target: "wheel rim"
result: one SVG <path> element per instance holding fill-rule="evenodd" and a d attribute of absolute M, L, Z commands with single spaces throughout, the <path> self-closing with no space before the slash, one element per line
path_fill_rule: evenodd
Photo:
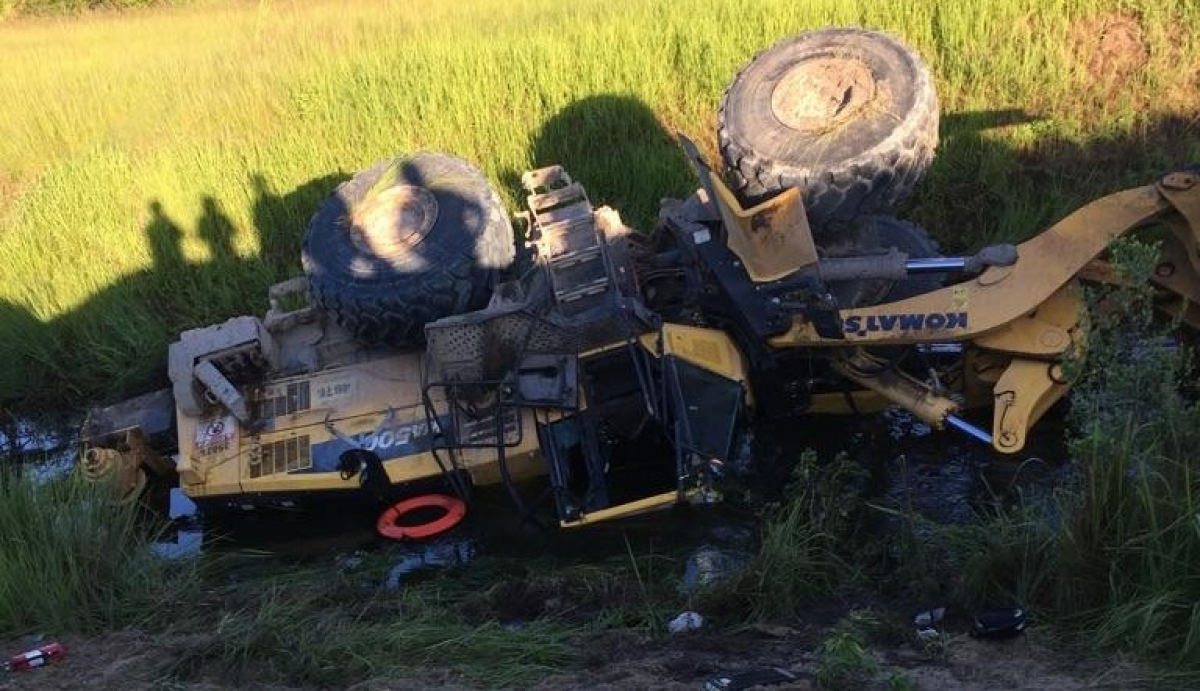
<path fill-rule="evenodd" d="M 772 91 L 771 106 L 774 116 L 786 127 L 807 134 L 816 134 L 833 130 L 853 120 L 883 93 L 877 88 L 872 70 L 863 62 L 853 58 L 822 57 L 798 62 L 790 68 Z"/>
<path fill-rule="evenodd" d="M 361 250 L 382 257 L 394 256 L 396 251 L 412 247 L 420 243 L 433 227 L 438 217 L 438 203 L 433 193 L 422 187 L 410 185 L 396 185 L 383 190 L 365 200 L 354 209 L 350 217 L 352 242 Z"/>

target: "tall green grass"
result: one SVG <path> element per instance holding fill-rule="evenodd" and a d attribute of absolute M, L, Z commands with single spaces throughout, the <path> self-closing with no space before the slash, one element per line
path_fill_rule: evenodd
<path fill-rule="evenodd" d="M 158 558 L 150 547 L 156 534 L 146 528 L 135 504 L 113 505 L 110 488 L 72 475 L 45 481 L 11 472 L 15 466 L 0 463 L 0 639 L 35 633 L 51 637 L 129 629 L 151 638 L 168 654 L 156 655 L 127 679 L 129 683 L 217 682 L 223 684 L 288 684 L 337 688 L 374 680 L 423 677 L 431 687 L 463 679 L 490 689 L 527 684 L 588 659 L 586 642 L 608 634 L 642 636 L 661 631 L 663 622 L 684 604 L 678 588 L 678 564 L 659 554 L 635 552 L 633 548 L 600 563 L 566 563 L 545 559 L 478 558 L 464 568 L 433 572 L 393 571 L 414 559 L 412 550 L 381 548 L 345 561 L 318 555 L 301 562 L 207 545 L 203 554 L 182 561 Z"/>
<path fill-rule="evenodd" d="M 866 478 L 863 469 L 845 455 L 822 465 L 814 452 L 804 453 L 794 469 L 782 501 L 766 518 L 761 547 L 753 568 L 747 570 L 735 586 L 747 599 L 752 616 L 764 619 L 797 614 L 802 606 L 816 597 L 827 595 L 862 583 L 864 574 L 853 549 L 864 525 L 862 497 Z"/>
<path fill-rule="evenodd" d="M 644 636 L 661 630 L 665 615 L 680 611 L 677 573 L 654 568 L 661 555 L 631 555 L 597 563 L 573 563 L 544 558 L 509 559 L 483 556 L 460 568 L 447 568 L 436 573 L 407 571 L 397 585 L 391 570 L 411 557 L 411 551 L 381 549 L 362 556 L 359 564 L 341 567 L 324 558 L 299 564 L 260 559 L 251 564 L 232 554 L 219 560 L 202 590 L 188 593 L 171 604 L 172 622 L 152 631 L 176 643 L 162 675 L 185 681 L 313 685 L 342 688 L 374 679 L 424 678 L 430 688 L 461 678 L 485 688 L 520 687 L 585 662 L 595 654 L 588 646 L 608 635 Z"/>
<path fill-rule="evenodd" d="M 997 238 L 1021 238 L 1097 193 L 1144 181 L 1169 164 L 1200 158 L 1193 115 L 1200 103 L 1192 76 L 1200 59 L 1200 8 L 1195 3 L 1064 0 L 1033 5 L 1012 0 L 970 6 L 926 0 L 905 3 L 702 0 L 685 4 L 615 0 L 551 3 L 532 0 L 433 0 L 415 11 L 409 2 L 344 3 L 314 0 L 261 3 L 214 2 L 76 19 L 20 20 L 0 27 L 0 267 L 0 398 L 48 407 L 118 396 L 161 382 L 166 345 L 182 329 L 261 309 L 266 285 L 300 272 L 297 258 L 306 220 L 321 198 L 353 171 L 402 150 L 446 150 L 480 163 L 514 209 L 520 203 L 519 172 L 531 166 L 561 161 L 586 184 L 594 200 L 615 205 L 640 228 L 652 224 L 660 197 L 686 194 L 695 183 L 669 135 L 684 130 L 714 154 L 716 106 L 731 75 L 755 52 L 801 29 L 857 23 L 897 33 L 925 56 L 935 73 L 944 111 L 942 153 L 909 212 L 955 249 Z M 1144 57 L 1135 69 L 1093 72 L 1103 30 L 1092 19 L 1116 12 L 1139 19 Z"/>
<path fill-rule="evenodd" d="M 855 482 L 844 457 L 821 465 L 811 453 L 803 455 L 780 508 L 765 518 L 763 548 L 751 571 L 752 586 L 741 593 L 745 609 L 760 617 L 791 618 L 809 597 L 862 588 L 881 590 L 904 602 L 937 603 L 964 610 L 1015 604 L 1030 609 L 1036 625 L 1053 625 L 1090 654 L 1116 648 L 1167 665 L 1166 671 L 1150 671 L 1147 683 L 1195 686 L 1200 680 L 1200 460 L 1200 404 L 1193 384 L 1195 338 L 1183 338 L 1154 311 L 1155 294 L 1147 281 L 1159 257 L 1157 246 L 1126 238 L 1111 247 L 1110 258 L 1126 279 L 1118 285 L 1089 288 L 1083 328 L 1086 354 L 1066 364 L 1073 385 L 1069 413 L 1071 428 L 1069 472 L 1050 487 L 1030 486 L 1016 496 L 980 507 L 975 523 L 949 526 L 924 519 L 909 508 L 864 503 L 865 485 Z"/>
<path fill-rule="evenodd" d="M 41 482 L 28 475 L 12 475 L 0 470 L 0 637 L 36 632 L 53 635 L 119 627 L 145 621 L 156 616 L 160 607 L 195 585 L 196 571 L 192 564 L 165 561 L 153 555 L 149 546 L 154 536 L 139 522 L 137 504 L 113 505 L 111 488 L 72 475 Z"/>
<path fill-rule="evenodd" d="M 57 15 L 79 13 L 91 10 L 110 10 L 125 9 L 148 6 L 155 4 L 161 0 L 0 0 L 0 20 L 13 17 L 22 16 Z"/>
<path fill-rule="evenodd" d="M 1153 292 L 1143 286 L 1155 263 L 1155 247 L 1123 242 L 1114 253 L 1114 261 L 1133 279 L 1132 284 L 1095 295 L 1100 307 L 1092 310 L 1088 360 L 1071 399 L 1078 437 L 1072 447 L 1082 466 L 1080 487 L 1066 499 L 1068 508 L 1053 547 L 1059 573 L 1049 589 L 1055 611 L 1078 615 L 1093 628 L 1101 644 L 1130 647 L 1200 672 L 1200 516 L 1200 403 L 1179 384 L 1194 374 L 1189 352 L 1152 322 Z"/>
<path fill-rule="evenodd" d="M 203 600 L 174 602 L 175 623 L 159 631 L 180 641 L 167 675 L 184 680 L 216 679 L 224 683 L 281 683 L 341 688 L 369 679 L 419 675 L 421 671 L 435 670 L 442 677 L 449 671 L 494 688 L 535 680 L 572 663 L 579 655 L 566 639 L 585 627 L 544 619 L 520 623 L 506 628 L 502 622 L 471 620 L 455 611 L 462 598 L 471 595 L 457 584 L 453 575 L 389 592 L 360 573 L 339 572 L 330 564 L 285 567 L 276 563 L 258 575 L 243 576 L 227 585 L 214 584 Z M 438 685 L 433 676 L 428 683 Z"/>
<path fill-rule="evenodd" d="M 1031 497 L 1021 506 L 985 515 L 978 526 L 929 529 L 930 541 L 941 549 L 938 558 L 921 561 L 920 567 L 935 578 L 954 584 L 951 596 L 968 605 L 1003 602 L 1025 603 L 1044 620 L 1077 630 L 1089 649 L 1119 648 L 1173 665 L 1178 675 L 1193 683 L 1200 679 L 1200 499 L 1200 405 L 1189 388 L 1180 384 L 1191 377 L 1190 350 L 1173 339 L 1153 317 L 1153 293 L 1145 283 L 1157 255 L 1156 247 L 1125 241 L 1114 247 L 1113 260 L 1131 278 L 1128 285 L 1091 292 L 1086 361 L 1072 363 L 1071 421 L 1074 480 L 1049 497 Z"/>

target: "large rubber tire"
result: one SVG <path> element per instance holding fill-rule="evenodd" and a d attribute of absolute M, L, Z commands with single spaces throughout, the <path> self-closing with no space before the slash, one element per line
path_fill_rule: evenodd
<path fill-rule="evenodd" d="M 848 222 L 860 215 L 891 212 L 909 198 L 933 159 L 938 137 L 938 103 L 934 84 L 927 66 L 913 50 L 887 34 L 855 28 L 833 28 L 804 33 L 784 40 L 759 53 L 736 75 L 724 93 L 719 112 L 719 140 L 727 181 L 746 203 L 756 203 L 787 187 L 801 186 L 810 224 L 820 245 L 822 230 L 831 223 Z"/>
<path fill-rule="evenodd" d="M 515 250 L 513 230 L 500 198 L 483 173 L 470 163 L 442 153 L 421 153 L 382 161 L 339 186 L 336 192 L 324 201 L 309 223 L 301 259 L 315 302 L 348 331 L 362 340 L 402 346 L 422 344 L 426 322 L 486 306 L 497 272 L 512 263 Z"/>

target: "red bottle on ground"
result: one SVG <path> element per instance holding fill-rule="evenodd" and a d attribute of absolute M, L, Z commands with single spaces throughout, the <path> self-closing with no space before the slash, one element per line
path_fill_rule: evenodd
<path fill-rule="evenodd" d="M 5 670 L 12 672 L 31 669 L 42 666 L 62 658 L 66 652 L 65 648 L 61 643 L 53 642 L 11 657 L 5 663 Z"/>

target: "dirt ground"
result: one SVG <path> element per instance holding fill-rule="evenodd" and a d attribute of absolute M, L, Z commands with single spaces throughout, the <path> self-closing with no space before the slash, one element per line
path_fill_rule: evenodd
<path fill-rule="evenodd" d="M 783 690 L 817 689 L 814 634 L 776 626 L 732 633 L 714 634 L 698 631 L 657 639 L 631 634 L 614 634 L 600 641 L 590 640 L 582 669 L 549 676 L 525 688 L 552 691 L 571 689 L 615 690 L 634 689 L 703 689 L 707 681 L 720 675 L 778 668 L 793 673 L 798 681 L 759 687 Z M 873 647 L 869 652 L 879 669 L 870 679 L 839 688 L 1000 690 L 1022 689 L 1060 691 L 1097 688 L 1150 688 L 1138 682 L 1135 668 L 1112 661 L 1081 663 L 1049 647 L 1034 628 L 1025 637 L 1004 641 L 984 641 L 949 631 L 936 650 L 921 650 L 908 643 L 885 648 Z M 62 660 L 37 670 L 0 674 L 0 689 L 7 691 L 51 691 L 115 689 L 180 689 L 188 691 L 225 691 L 236 687 L 202 682 L 179 682 L 166 676 L 172 659 L 172 642 L 135 632 L 119 632 L 97 637 L 64 639 L 69 654 Z M 449 672 L 434 670 L 419 676 L 375 679 L 348 687 L 360 691 L 443 688 L 457 690 L 480 689 Z M 238 691 L 272 691 L 304 687 L 265 685 L 239 685 Z M 18 651 L 24 643 L 8 641 L 4 654 Z"/>

